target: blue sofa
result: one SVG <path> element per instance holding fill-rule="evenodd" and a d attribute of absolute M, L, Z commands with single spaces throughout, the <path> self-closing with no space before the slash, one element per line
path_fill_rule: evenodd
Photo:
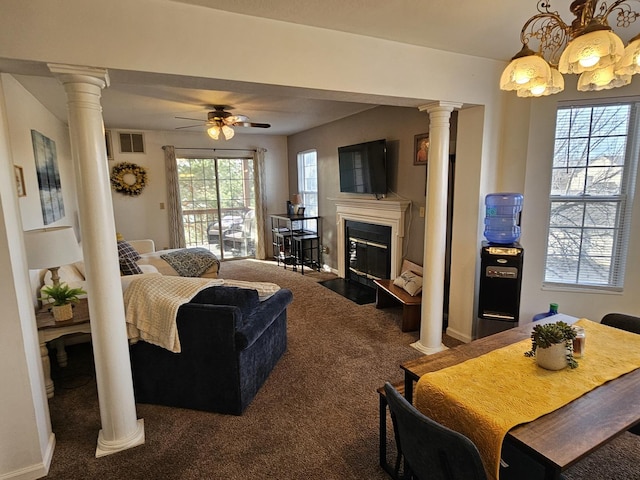
<path fill-rule="evenodd" d="M 229 414 L 241 415 L 253 399 L 287 348 L 287 323 L 286 310 L 293 297 L 289 289 L 281 289 L 261 303 L 255 290 L 226 286 L 217 286 L 204 289 L 189 302 L 178 309 L 177 328 L 181 346 L 181 353 L 173 353 L 163 348 L 141 341 L 131 346 L 130 350 L 135 397 L 137 402 L 201 410 Z"/>

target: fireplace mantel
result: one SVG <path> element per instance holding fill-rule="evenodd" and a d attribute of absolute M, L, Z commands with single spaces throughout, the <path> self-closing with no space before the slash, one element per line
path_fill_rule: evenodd
<path fill-rule="evenodd" d="M 391 227 L 391 279 L 400 274 L 399 270 L 402 262 L 402 248 L 404 236 L 405 214 L 411 202 L 396 198 L 385 198 L 380 200 L 365 198 L 343 197 L 345 198 L 329 198 L 336 202 L 337 244 L 338 273 L 341 278 L 346 278 L 346 254 L 345 221 L 349 220 L 378 225 L 385 225 Z"/>

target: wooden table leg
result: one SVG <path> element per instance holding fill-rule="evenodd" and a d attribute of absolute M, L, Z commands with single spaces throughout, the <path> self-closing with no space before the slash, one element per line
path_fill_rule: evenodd
<path fill-rule="evenodd" d="M 44 377 L 44 381 L 47 398 L 52 398 L 54 395 L 54 384 L 51 378 L 51 369 L 49 356 L 47 347 L 45 342 L 40 342 L 40 351 Z"/>

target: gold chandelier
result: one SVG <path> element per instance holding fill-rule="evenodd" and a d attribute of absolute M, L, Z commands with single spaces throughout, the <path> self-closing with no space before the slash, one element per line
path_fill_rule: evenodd
<path fill-rule="evenodd" d="M 525 23 L 521 31 L 522 49 L 513 58 L 502 74 L 500 82 L 500 90 L 515 90 L 520 97 L 536 97 L 558 93 L 564 90 L 564 79 L 562 74 L 580 74 L 577 87 L 579 91 L 596 91 L 629 85 L 632 76 L 640 71 L 640 34 L 633 38 L 626 47 L 608 24 L 608 18 L 615 10 L 616 26 L 627 27 L 640 16 L 627 5 L 628 0 L 617 0 L 609 5 L 603 1 L 598 7 L 598 0 L 576 0 L 571 3 L 569 11 L 577 17 L 568 26 L 555 11 L 551 11 L 550 1 L 538 0 L 537 5 L 538 12 Z M 538 44 L 537 52 L 531 49 L 529 43 Z"/>

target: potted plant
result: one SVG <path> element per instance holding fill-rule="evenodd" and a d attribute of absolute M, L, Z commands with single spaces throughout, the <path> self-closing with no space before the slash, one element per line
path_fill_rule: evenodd
<path fill-rule="evenodd" d="M 73 318 L 72 304 L 79 300 L 79 296 L 87 293 L 81 288 L 70 288 L 66 283 L 60 283 L 58 284 L 45 286 L 41 291 L 44 296 L 39 299 L 46 301 L 53 300 L 52 313 L 56 321 L 63 321 Z"/>
<path fill-rule="evenodd" d="M 536 357 L 537 364 L 541 367 L 550 370 L 559 370 L 568 366 L 571 368 L 577 368 L 578 364 L 573 355 L 573 341 L 576 337 L 576 331 L 569 325 L 561 321 L 539 325 L 535 325 L 531 334 L 532 346 L 531 350 L 524 354 L 528 357 Z"/>

